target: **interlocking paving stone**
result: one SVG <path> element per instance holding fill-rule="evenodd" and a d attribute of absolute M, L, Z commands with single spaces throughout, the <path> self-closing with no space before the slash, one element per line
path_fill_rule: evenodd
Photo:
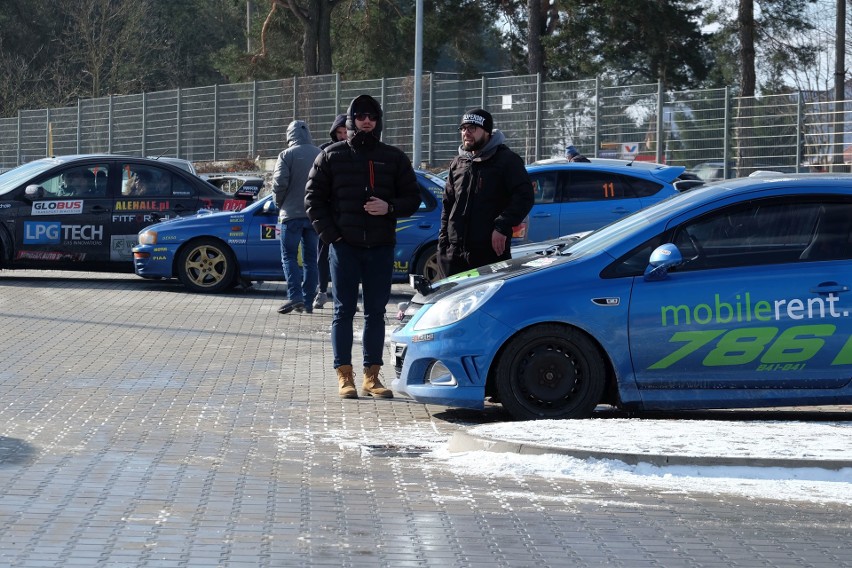
<path fill-rule="evenodd" d="M 215 296 L 190 294 L 173 282 L 147 282 L 133 276 L 25 271 L 0 273 L 0 503 L 0 566 L 204 567 L 396 567 L 731 566 L 852 566 L 850 507 L 696 494 L 676 494 L 560 478 L 473 476 L 454 470 L 424 447 L 405 447 L 408 438 L 443 444 L 453 432 L 495 419 L 493 415 L 414 403 L 404 399 L 343 401 L 338 398 L 329 342 L 330 312 L 281 316 L 276 311 L 286 288 L 277 282 Z M 395 286 L 391 307 L 406 295 L 406 286 Z"/>

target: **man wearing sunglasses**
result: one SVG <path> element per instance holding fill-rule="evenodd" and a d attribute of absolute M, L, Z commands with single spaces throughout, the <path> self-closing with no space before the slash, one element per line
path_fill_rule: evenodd
<path fill-rule="evenodd" d="M 390 298 L 396 237 L 396 219 L 416 213 L 420 203 L 419 187 L 409 158 L 400 149 L 381 142 L 382 110 L 378 102 L 368 95 L 360 95 L 351 102 L 347 112 L 347 141 L 324 148 L 315 160 L 308 179 L 305 198 L 307 214 L 321 239 L 330 245 L 329 257 L 334 298 L 334 311 L 331 328 L 332 345 L 340 398 L 358 398 L 352 368 L 353 322 L 357 307 L 359 283 L 363 290 L 364 329 L 362 335 L 364 376 L 362 386 L 362 395 L 391 399 L 394 394 L 380 383 L 379 372 L 383 364 L 385 329 L 385 308 Z"/>
<path fill-rule="evenodd" d="M 461 143 L 458 156 L 451 162 L 443 196 L 443 205 L 439 235 L 438 256 L 440 278 L 511 258 L 510 247 L 513 227 L 521 223 L 534 205 L 534 191 L 522 159 L 504 144 L 505 136 L 501 131 L 493 129 L 493 118 L 486 110 L 477 107 L 464 113 L 460 122 Z"/>

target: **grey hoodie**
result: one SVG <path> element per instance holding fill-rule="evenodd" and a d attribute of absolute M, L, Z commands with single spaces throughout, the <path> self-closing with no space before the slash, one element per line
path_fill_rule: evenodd
<path fill-rule="evenodd" d="M 307 218 L 304 203 L 304 195 L 309 173 L 316 157 L 320 152 L 319 148 L 313 144 L 309 128 L 304 121 L 297 120 L 288 124 L 287 133 L 288 148 L 279 154 L 276 164 L 273 177 L 273 187 L 276 203 L 279 208 L 279 222 L 294 219 Z"/>

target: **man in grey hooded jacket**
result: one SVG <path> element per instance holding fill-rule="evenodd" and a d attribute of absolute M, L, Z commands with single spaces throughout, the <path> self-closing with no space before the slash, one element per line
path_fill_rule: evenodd
<path fill-rule="evenodd" d="M 306 214 L 304 199 L 308 175 L 320 150 L 313 144 L 309 128 L 304 121 L 296 120 L 288 124 L 287 135 L 288 148 L 279 154 L 273 176 L 273 188 L 276 204 L 279 208 L 279 219 L 283 269 L 287 283 L 287 300 L 277 311 L 282 314 L 305 311 L 311 314 L 318 283 L 318 267 L 317 258 L 318 236 Z M 298 262 L 298 248 L 302 245 L 302 268 Z"/>

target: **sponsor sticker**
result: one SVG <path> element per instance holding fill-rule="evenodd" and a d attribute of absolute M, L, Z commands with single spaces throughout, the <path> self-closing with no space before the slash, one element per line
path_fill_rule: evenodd
<path fill-rule="evenodd" d="M 16 259 L 23 260 L 52 261 L 50 262 L 71 261 L 81 261 L 85 260 L 85 253 L 76 253 L 45 251 L 34 251 L 22 250 L 17 252 Z"/>
<path fill-rule="evenodd" d="M 24 224 L 24 236 L 23 240 L 24 244 L 59 244 L 61 241 L 61 222 L 38 222 L 26 221 Z"/>
<path fill-rule="evenodd" d="M 245 206 L 247 202 L 244 200 L 238 200 L 228 199 L 223 204 L 223 211 L 238 211 L 242 210 Z"/>
<path fill-rule="evenodd" d="M 260 240 L 274 240 L 280 238 L 280 230 L 277 224 L 260 224 Z"/>
<path fill-rule="evenodd" d="M 35 216 L 42 215 L 54 215 L 81 214 L 83 210 L 84 201 L 80 200 L 53 200 L 51 201 L 39 201 L 33 202 L 31 215 Z"/>
<path fill-rule="evenodd" d="M 170 205 L 169 201 L 145 200 L 121 200 L 116 202 L 116 211 L 167 211 L 170 209 Z"/>

